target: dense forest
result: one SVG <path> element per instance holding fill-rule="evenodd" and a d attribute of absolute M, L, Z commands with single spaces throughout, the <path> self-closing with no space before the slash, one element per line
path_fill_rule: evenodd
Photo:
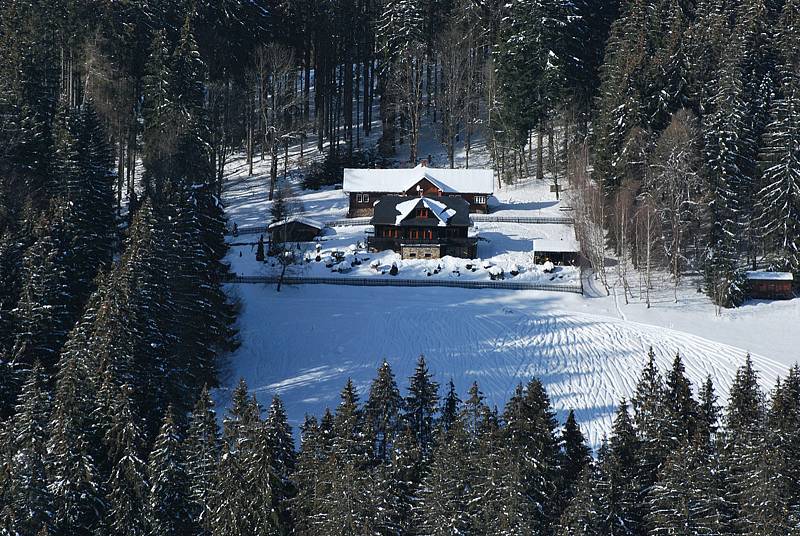
<path fill-rule="evenodd" d="M 387 367 L 381 370 L 364 407 L 349 384 L 335 413 L 308 419 L 297 452 L 278 399 L 265 419 L 242 385 L 219 434 L 207 390 L 218 386 L 219 357 L 237 346 L 236 307 L 224 293 L 225 221 L 221 198 L 231 154 L 270 161 L 269 194 L 279 193 L 290 146 L 313 138 L 318 146 L 306 163 L 309 188 L 339 180 L 344 165 L 373 165 L 407 147 L 413 165 L 423 122 L 433 124 L 451 165 L 481 139 L 488 149 L 501 187 L 528 176 L 567 184 L 584 253 L 605 284 L 605 255 L 615 252 L 625 288 L 629 261 L 651 286 L 652 271 L 703 275 L 702 289 L 721 307 L 742 303 L 744 270 L 754 267 L 800 272 L 800 2 L 796 0 L 5 0 L 0 6 L 0 529 L 3 534 L 394 534 L 508 533 L 571 534 L 788 534 L 798 526 L 797 447 L 800 390 L 797 370 L 774 390 L 769 408 L 748 364 L 738 373 L 721 430 L 710 383 L 695 402 L 679 361 L 664 381 L 649 364 L 630 412 L 623 402 L 611 436 L 592 461 L 574 419 L 567 418 L 562 438 L 541 384 L 535 381 L 516 392 L 502 413 L 483 406 L 477 385 L 462 404 L 451 388 L 442 402 L 423 364 L 402 398 Z"/>
<path fill-rule="evenodd" d="M 388 362 L 380 367 L 363 404 L 352 381 L 343 387 L 338 407 L 303 422 L 298 451 L 280 397 L 274 397 L 266 413 L 241 381 L 220 428 L 208 390 L 203 390 L 189 416 L 169 405 L 152 442 L 129 384 L 116 389 L 108 409 L 81 396 L 65 399 L 66 380 L 62 375 L 55 399 L 48 394 L 46 374 L 38 364 L 25 380 L 14 417 L 0 434 L 3 469 L 0 478 L 0 530 L 3 534 L 228 535 L 279 534 L 408 534 L 431 535 L 478 534 L 595 535 L 788 535 L 798 531 L 800 510 L 798 436 L 800 428 L 800 370 L 796 367 L 774 387 L 768 404 L 749 356 L 733 380 L 728 407 L 722 414 L 710 377 L 694 394 L 679 355 L 664 374 L 655 367 L 652 350 L 629 403 L 623 399 L 617 409 L 612 431 L 593 458 L 572 410 L 560 426 L 539 379 L 519 386 L 502 411 L 487 406 L 476 382 L 461 401 L 451 382 L 442 390 L 420 357 L 403 397 Z"/>

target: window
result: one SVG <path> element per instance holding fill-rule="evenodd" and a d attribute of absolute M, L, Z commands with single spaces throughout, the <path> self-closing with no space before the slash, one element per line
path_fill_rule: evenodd
<path fill-rule="evenodd" d="M 486 204 L 487 200 L 486 196 L 475 196 L 474 199 L 474 203 L 477 204 Z"/>
<path fill-rule="evenodd" d="M 410 231 L 409 236 L 412 239 L 418 239 L 419 237 L 419 231 L 415 229 Z"/>
<path fill-rule="evenodd" d="M 425 253 L 425 257 L 427 258 L 431 258 L 432 257 L 431 253 Z"/>
<path fill-rule="evenodd" d="M 360 204 L 365 204 L 369 202 L 369 194 L 363 193 L 357 193 L 356 196 L 356 202 Z"/>
<path fill-rule="evenodd" d="M 429 210 L 426 208 L 422 208 L 418 210 L 418 217 L 421 218 L 428 218 L 429 216 Z"/>

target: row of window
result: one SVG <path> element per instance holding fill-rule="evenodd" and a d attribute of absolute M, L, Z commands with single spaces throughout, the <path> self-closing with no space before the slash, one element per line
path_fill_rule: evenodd
<path fill-rule="evenodd" d="M 369 198 L 369 194 L 365 193 L 356 193 L 356 202 L 360 204 L 364 204 L 369 203 L 370 199 Z M 474 204 L 487 204 L 487 196 L 474 196 Z M 458 194 L 450 194 L 451 197 L 458 197 Z"/>
<path fill-rule="evenodd" d="M 433 240 L 433 230 L 425 230 L 421 231 L 414 229 L 409 230 L 408 237 L 410 239 L 422 239 Z M 399 234 L 398 229 L 384 229 L 383 233 L 383 237 L 388 238 L 399 238 Z"/>

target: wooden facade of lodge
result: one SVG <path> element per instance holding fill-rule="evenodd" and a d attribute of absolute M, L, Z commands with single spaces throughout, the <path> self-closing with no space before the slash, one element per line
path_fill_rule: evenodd
<path fill-rule="evenodd" d="M 371 222 L 375 229 L 374 236 L 368 238 L 368 248 L 372 251 L 392 250 L 401 254 L 404 259 L 424 258 L 437 259 L 446 256 L 473 258 L 477 257 L 477 238 L 468 237 L 469 225 L 469 205 L 461 197 L 431 197 L 385 196 L 375 205 L 375 213 Z"/>
<path fill-rule="evenodd" d="M 746 273 L 747 285 L 747 293 L 748 297 L 760 299 L 790 299 L 794 297 L 794 279 L 792 273 L 788 272 L 777 272 L 751 271 Z"/>
<path fill-rule="evenodd" d="M 349 199 L 348 217 L 370 217 L 374 215 L 377 203 L 387 196 L 420 197 L 436 198 L 454 196 L 465 200 L 471 213 L 489 213 L 488 199 L 493 194 L 494 182 L 492 170 L 480 169 L 437 169 L 418 166 L 412 169 L 344 169 L 343 189 Z"/>

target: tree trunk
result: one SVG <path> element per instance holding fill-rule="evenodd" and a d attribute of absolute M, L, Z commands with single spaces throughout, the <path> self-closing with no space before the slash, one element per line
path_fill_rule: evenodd
<path fill-rule="evenodd" d="M 537 131 L 537 161 L 536 178 L 540 180 L 543 179 L 544 172 L 543 159 L 543 133 L 540 127 Z"/>

